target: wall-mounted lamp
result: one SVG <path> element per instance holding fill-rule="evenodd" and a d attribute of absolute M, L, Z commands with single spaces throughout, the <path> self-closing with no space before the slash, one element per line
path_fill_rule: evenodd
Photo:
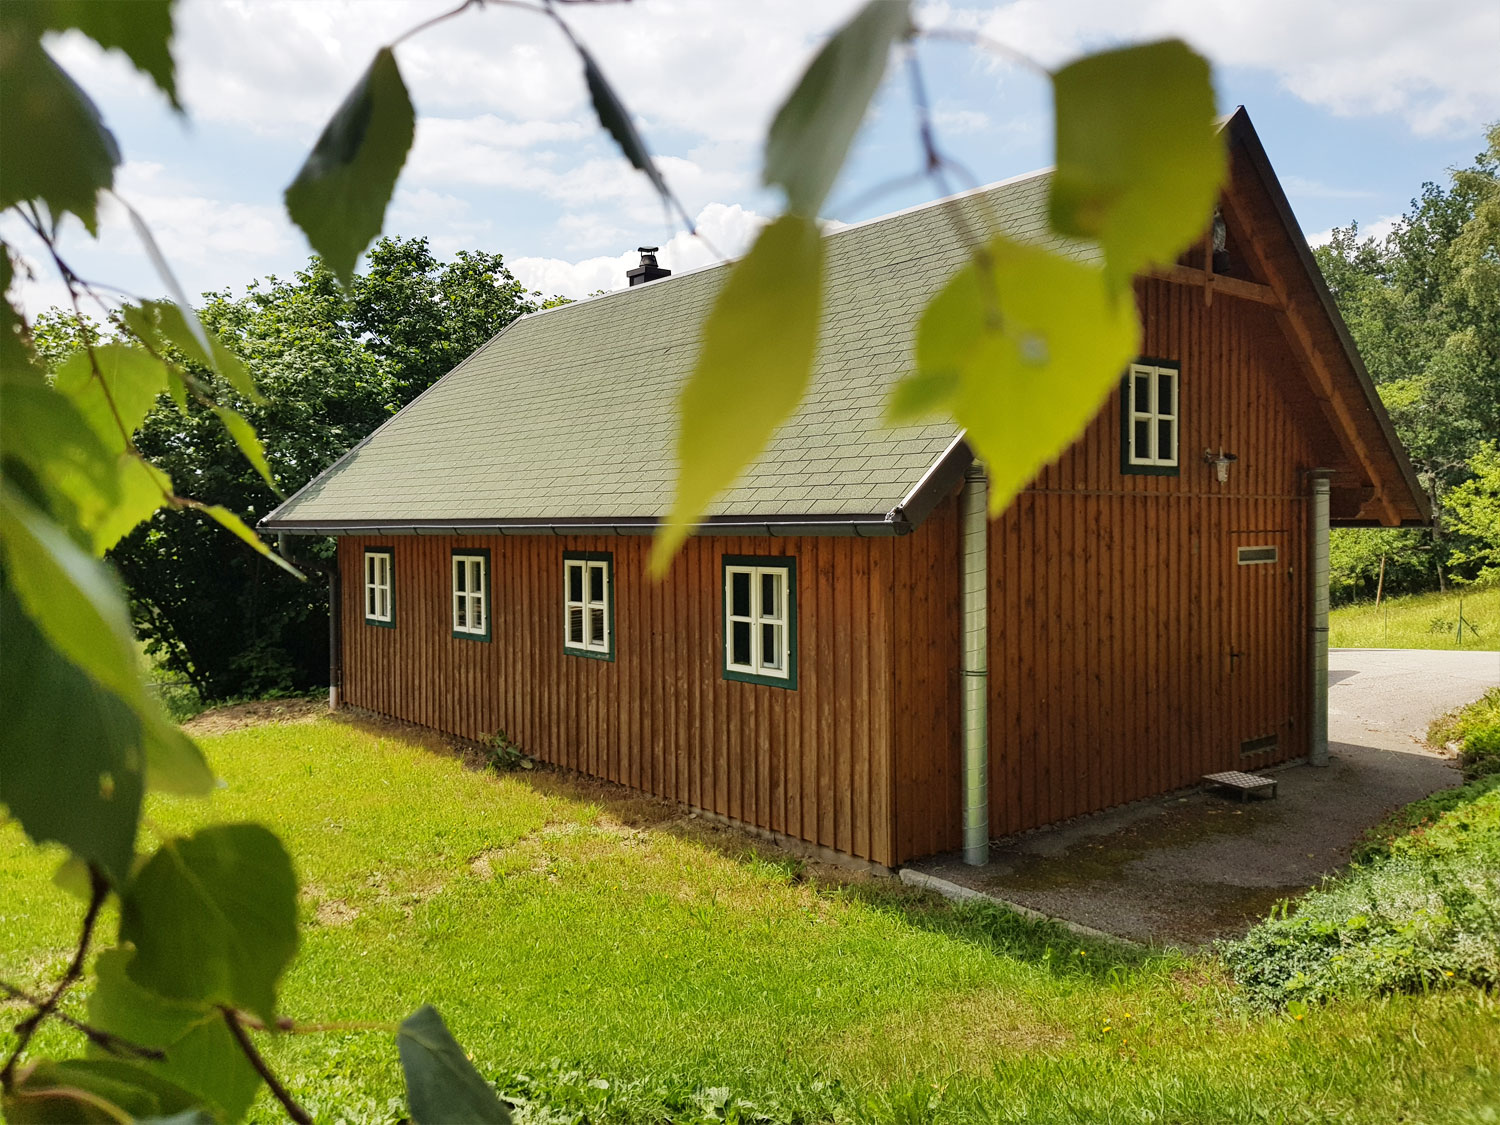
<path fill-rule="evenodd" d="M 1216 453 L 1209 449 L 1205 449 L 1203 455 L 1203 462 L 1214 467 L 1216 478 L 1219 483 L 1226 483 L 1228 479 L 1229 466 L 1238 460 L 1237 454 L 1225 452 L 1222 448 Z"/>
<path fill-rule="evenodd" d="M 1212 265 L 1213 272 L 1217 274 L 1227 274 L 1230 270 L 1230 256 L 1227 249 L 1227 228 L 1220 208 L 1216 207 L 1214 212 L 1211 229 Z"/>

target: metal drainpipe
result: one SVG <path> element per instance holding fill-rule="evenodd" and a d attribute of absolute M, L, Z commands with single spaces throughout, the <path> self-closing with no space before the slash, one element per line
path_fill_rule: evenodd
<path fill-rule="evenodd" d="M 1309 574 L 1311 583 L 1310 644 L 1311 674 L 1311 707 L 1309 763 L 1314 766 L 1327 766 L 1329 762 L 1328 721 L 1328 659 L 1330 548 L 1329 544 L 1330 500 L 1330 470 L 1317 469 L 1310 472 L 1310 529 Z"/>
<path fill-rule="evenodd" d="M 342 591 L 339 555 L 337 551 L 328 572 L 329 592 L 329 628 L 330 662 L 329 708 L 335 712 L 341 705 L 342 667 L 341 636 L 341 597 Z"/>
<path fill-rule="evenodd" d="M 961 577 L 963 720 L 963 824 L 964 862 L 979 867 L 988 863 L 990 830 L 988 787 L 987 681 L 988 487 L 983 465 L 976 460 L 966 471 L 961 498 Z"/>

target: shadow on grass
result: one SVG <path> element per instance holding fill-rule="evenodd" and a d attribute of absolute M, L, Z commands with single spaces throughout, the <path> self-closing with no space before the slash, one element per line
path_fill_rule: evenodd
<path fill-rule="evenodd" d="M 1109 981 L 1148 967 L 1170 967 L 1183 961 L 1180 954 L 1083 937 L 1054 922 L 1029 918 L 1000 904 L 981 900 L 954 903 L 932 892 L 908 886 L 893 878 L 801 855 L 794 848 L 743 829 L 704 818 L 685 807 L 611 782 L 545 764 L 504 773 L 494 770 L 485 747 L 419 726 L 348 708 L 331 716 L 332 720 L 373 735 L 399 737 L 430 752 L 459 759 L 469 769 L 495 772 L 523 783 L 540 794 L 592 810 L 627 828 L 664 833 L 744 866 L 765 882 L 804 885 L 821 897 L 889 915 L 904 923 L 1041 969 L 1053 976 Z"/>
<path fill-rule="evenodd" d="M 549 768 L 522 775 L 523 781 L 542 793 L 594 806 L 604 815 L 624 825 L 650 832 L 665 833 L 746 867 L 765 882 L 807 886 L 820 897 L 879 912 L 915 927 L 1042 969 L 1057 977 L 1084 977 L 1103 982 L 1148 966 L 1179 963 L 1182 955 L 1076 935 L 1059 923 L 1029 918 L 998 903 L 979 900 L 956 904 L 934 893 L 907 885 L 893 878 L 852 869 L 801 855 L 791 848 L 734 827 L 704 820 L 684 808 L 605 782 Z"/>
<path fill-rule="evenodd" d="M 1183 959 L 1180 953 L 1079 936 L 1059 923 L 1027 917 L 1000 903 L 981 900 L 952 903 L 938 895 L 893 883 L 889 886 L 871 885 L 845 887 L 831 893 L 896 917 L 907 924 L 1043 970 L 1055 977 L 1079 977 L 1099 981 L 1120 981 L 1123 976 L 1149 967 L 1178 965 Z"/>

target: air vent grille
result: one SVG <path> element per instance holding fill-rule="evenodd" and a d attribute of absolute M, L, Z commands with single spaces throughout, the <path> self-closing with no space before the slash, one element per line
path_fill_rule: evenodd
<path fill-rule="evenodd" d="M 1248 740 L 1241 742 L 1240 754 L 1242 758 L 1273 752 L 1278 748 L 1279 742 L 1276 733 L 1262 737 Z"/>

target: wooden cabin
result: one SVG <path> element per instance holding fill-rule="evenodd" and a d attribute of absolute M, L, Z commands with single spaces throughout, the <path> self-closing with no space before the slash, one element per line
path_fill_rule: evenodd
<path fill-rule="evenodd" d="M 915 316 L 967 252 L 942 206 L 923 206 L 830 234 L 825 319 L 811 395 L 716 506 L 660 583 L 647 575 L 650 536 L 672 499 L 674 399 L 696 356 L 699 324 L 724 278 L 723 266 L 657 280 L 518 319 L 263 521 L 265 531 L 338 536 L 334 700 L 474 740 L 502 730 L 530 755 L 789 839 L 886 867 L 960 846 L 966 806 L 981 837 L 999 837 L 1192 784 L 1209 771 L 1260 768 L 1317 754 L 1319 733 L 1318 539 L 1333 525 L 1413 525 L 1428 520 L 1424 498 L 1243 109 L 1225 123 L 1232 167 L 1215 226 L 1179 263 L 1137 279 L 1144 349 L 1084 434 L 988 527 L 963 516 L 983 482 L 952 423 L 883 428 L 880 417 L 887 389 L 908 368 Z M 956 198 L 975 224 L 991 216 L 1012 236 L 1061 246 L 1046 228 L 1048 174 L 1042 171 Z M 962 666 L 965 642 L 978 646 L 979 669 Z M 962 569 L 979 576 L 965 601 Z M 966 724 L 964 682 L 976 703 Z"/>

